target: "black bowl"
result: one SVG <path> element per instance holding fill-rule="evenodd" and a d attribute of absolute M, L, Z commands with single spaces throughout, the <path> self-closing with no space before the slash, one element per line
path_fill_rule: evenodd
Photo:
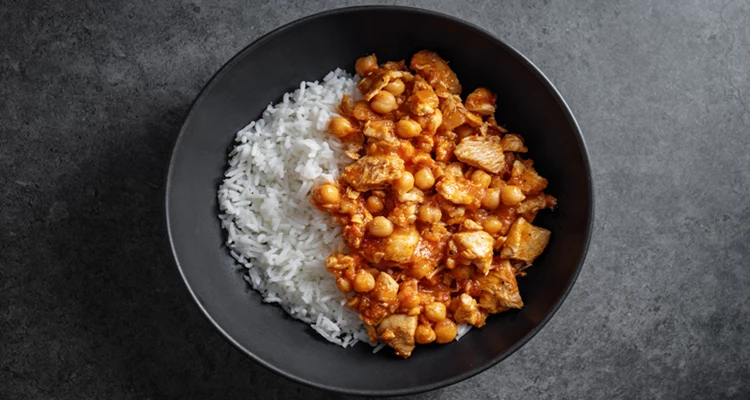
<path fill-rule="evenodd" d="M 554 314 L 571 288 L 583 263 L 589 240 L 593 216 L 593 195 L 590 169 L 583 139 L 576 121 L 558 92 L 539 70 L 521 54 L 483 30 L 453 17 L 417 9 L 379 6 L 340 9 L 304 18 L 271 32 L 244 49 L 217 72 L 195 100 L 174 147 L 166 185 L 166 217 L 172 250 L 179 270 L 199 307 L 226 338 L 260 364 L 286 377 L 311 386 L 339 392 L 367 395 L 399 395 L 439 388 L 475 375 L 504 359 L 529 340 Z M 380 61 L 407 59 L 420 49 L 433 49 L 450 62 L 464 87 L 464 95 L 479 86 L 486 86 L 498 94 L 497 120 L 525 138 L 537 170 L 549 180 L 548 192 L 559 199 L 556 211 L 541 213 L 535 223 L 552 231 L 551 243 L 519 285 L 525 306 L 522 310 L 491 316 L 483 329 L 474 329 L 460 341 L 445 345 L 420 346 L 407 361 L 394 356 L 389 349 L 374 355 L 365 343 L 346 349 L 327 343 L 306 325 L 287 316 L 281 308 L 262 303 L 259 295 L 248 288 L 223 242 L 225 237 L 218 219 L 217 190 L 227 166 L 227 154 L 237 131 L 259 116 L 268 103 L 279 101 L 282 94 L 296 89 L 301 81 L 321 79 L 327 72 L 339 67 L 352 71 L 355 59 L 375 51 Z"/>

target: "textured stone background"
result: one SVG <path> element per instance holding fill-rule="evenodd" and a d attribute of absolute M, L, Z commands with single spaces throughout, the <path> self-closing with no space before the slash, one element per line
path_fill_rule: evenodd
<path fill-rule="evenodd" d="M 360 2 L 294 1 L 269 5 L 257 0 L 203 1 L 82 1 L 26 2 L 0 1 L 0 399 L 158 399 L 337 398 L 286 380 L 255 365 L 221 337 L 193 305 L 165 249 L 160 221 L 162 184 L 169 150 L 192 98 L 215 71 L 238 50 L 269 30 L 311 13 Z M 597 194 L 596 228 L 587 262 L 573 291 L 554 319 L 527 345 L 498 366 L 453 387 L 422 395 L 418 399 L 671 398 L 748 398 L 750 391 L 750 86 L 750 5 L 746 0 L 714 1 L 424 1 L 406 3 L 446 12 L 483 26 L 524 53 L 548 75 L 569 103 L 583 128 L 590 152 Z"/>

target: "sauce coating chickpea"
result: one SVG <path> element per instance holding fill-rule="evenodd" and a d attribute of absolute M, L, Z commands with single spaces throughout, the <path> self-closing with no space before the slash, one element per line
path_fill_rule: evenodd
<path fill-rule="evenodd" d="M 410 172 L 406 171 L 397 179 L 393 183 L 393 188 L 397 190 L 400 193 L 405 193 L 411 190 L 414 186 L 414 176 Z"/>
<path fill-rule="evenodd" d="M 365 208 L 371 213 L 377 213 L 381 212 L 384 208 L 384 204 L 382 200 L 378 197 L 373 195 L 367 198 L 365 202 Z"/>
<path fill-rule="evenodd" d="M 420 189 L 424 191 L 432 188 L 435 183 L 435 179 L 434 176 L 429 168 L 424 168 L 417 171 L 414 175 L 415 185 Z"/>
<path fill-rule="evenodd" d="M 373 275 L 361 268 L 355 275 L 354 286 L 354 290 L 361 293 L 371 291 L 375 286 L 375 280 Z"/>
<path fill-rule="evenodd" d="M 369 72 L 378 68 L 378 64 L 377 59 L 375 54 L 371 54 L 371 55 L 359 58 L 355 63 L 355 70 L 357 74 L 363 77 Z"/>
<path fill-rule="evenodd" d="M 513 185 L 506 185 L 500 189 L 501 200 L 503 204 L 510 206 L 517 205 L 525 199 L 525 195 L 521 191 L 520 187 Z"/>
<path fill-rule="evenodd" d="M 481 201 L 481 205 L 489 210 L 493 210 L 499 207 L 500 201 L 500 188 L 488 188 L 485 193 Z"/>
<path fill-rule="evenodd" d="M 339 191 L 334 185 L 328 184 L 324 184 L 317 189 L 316 194 L 317 200 L 322 204 L 336 204 L 339 200 Z"/>
<path fill-rule="evenodd" d="M 448 343 L 452 341 L 456 338 L 457 334 L 457 327 L 455 323 L 449 319 L 445 319 L 435 324 L 434 330 L 436 335 L 436 341 L 441 344 Z"/>
<path fill-rule="evenodd" d="M 405 90 L 405 86 L 403 81 L 399 79 L 398 79 L 388 83 L 383 89 L 391 93 L 395 96 L 401 95 L 404 91 Z"/>
<path fill-rule="evenodd" d="M 425 308 L 425 315 L 430 321 L 435 322 L 443 321 L 446 317 L 446 306 L 442 303 L 438 302 L 434 302 L 429 304 Z"/>
<path fill-rule="evenodd" d="M 343 117 L 333 117 L 328 126 L 328 132 L 333 135 L 339 138 L 342 138 L 352 133 L 356 130 L 349 120 Z"/>
<path fill-rule="evenodd" d="M 418 325 L 415 334 L 415 341 L 420 344 L 427 344 L 433 342 L 436 338 L 436 334 L 432 328 L 426 325 Z"/>
<path fill-rule="evenodd" d="M 502 230 L 503 226 L 502 222 L 495 216 L 491 216 L 485 220 L 483 224 L 483 228 L 487 233 L 491 234 L 495 234 Z"/>
<path fill-rule="evenodd" d="M 376 112 L 380 114 L 386 114 L 397 109 L 398 105 L 395 98 L 393 94 L 387 91 L 381 91 L 375 95 L 370 102 L 370 107 Z"/>
<path fill-rule="evenodd" d="M 386 218 L 382 216 L 377 216 L 371 220 L 367 226 L 369 234 L 376 237 L 388 237 L 393 233 L 394 227 L 391 221 Z"/>
<path fill-rule="evenodd" d="M 414 138 L 420 134 L 422 130 L 421 125 L 417 121 L 405 119 L 400 119 L 396 124 L 396 134 L 400 137 L 404 139 Z"/>
<path fill-rule="evenodd" d="M 418 212 L 418 216 L 419 220 L 423 222 L 432 224 L 437 222 L 441 220 L 442 216 L 442 212 L 438 207 L 425 204 L 419 208 Z"/>
<path fill-rule="evenodd" d="M 492 177 L 484 171 L 479 169 L 474 171 L 471 175 L 471 181 L 483 188 L 489 187 L 492 179 Z"/>
<path fill-rule="evenodd" d="M 336 281 L 336 285 L 338 289 L 345 293 L 351 292 L 352 288 L 351 284 L 347 279 L 343 278 L 338 278 Z"/>

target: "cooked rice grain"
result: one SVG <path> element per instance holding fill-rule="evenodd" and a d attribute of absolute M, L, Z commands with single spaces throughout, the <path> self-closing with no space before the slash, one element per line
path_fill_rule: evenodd
<path fill-rule="evenodd" d="M 282 102 L 267 107 L 261 119 L 254 121 L 237 133 L 233 150 L 229 154 L 229 167 L 218 193 L 221 224 L 228 234 L 227 244 L 234 259 L 246 268 L 245 280 L 264 296 L 264 302 L 280 304 L 290 315 L 307 323 L 327 340 L 345 347 L 354 345 L 358 341 L 369 343 L 358 314 L 344 305 L 345 297 L 337 288 L 323 262 L 328 254 L 345 250 L 340 227 L 326 214 L 312 207 L 309 198 L 313 187 L 324 180 L 333 181 L 351 160 L 346 158 L 338 141 L 331 140 L 326 131 L 328 121 L 335 114 L 344 93 L 359 99 L 355 80 L 343 70 L 338 69 L 329 73 L 321 82 L 303 82 L 298 90 L 284 95 Z"/>

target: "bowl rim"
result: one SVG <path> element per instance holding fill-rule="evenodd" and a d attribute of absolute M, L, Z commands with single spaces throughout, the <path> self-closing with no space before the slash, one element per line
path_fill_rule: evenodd
<path fill-rule="evenodd" d="M 543 328 L 556 313 L 571 291 L 584 265 L 592 235 L 595 215 L 595 197 L 592 173 L 588 152 L 580 127 L 567 103 L 557 89 L 538 67 L 520 52 L 487 30 L 457 17 L 439 12 L 415 7 L 388 5 L 367 5 L 336 8 L 297 19 L 274 29 L 263 35 L 240 50 L 218 69 L 203 87 L 193 101 L 171 150 L 164 188 L 164 218 L 172 260 L 194 302 L 205 316 L 223 337 L 261 366 L 281 376 L 309 387 L 342 394 L 365 396 L 394 396 L 415 394 L 435 390 L 449 386 L 477 375 L 489 369 L 510 356 L 527 343 Z M 175 166 L 175 154 L 194 115 L 194 111 L 202 103 L 207 92 L 248 52 L 279 35 L 311 20 L 334 15 L 363 11 L 403 11 L 432 16 L 465 26 L 503 48 L 516 58 L 536 76 L 553 96 L 573 129 L 575 138 L 580 148 L 589 190 L 589 212 L 582 252 L 572 276 L 561 295 L 542 319 L 532 330 L 502 353 L 497 355 L 484 365 L 473 368 L 465 372 L 444 380 L 402 389 L 362 390 L 318 383 L 288 372 L 269 363 L 243 346 L 236 340 L 218 323 L 201 303 L 190 285 L 178 258 L 170 221 L 170 195 L 172 183 L 172 176 Z"/>

